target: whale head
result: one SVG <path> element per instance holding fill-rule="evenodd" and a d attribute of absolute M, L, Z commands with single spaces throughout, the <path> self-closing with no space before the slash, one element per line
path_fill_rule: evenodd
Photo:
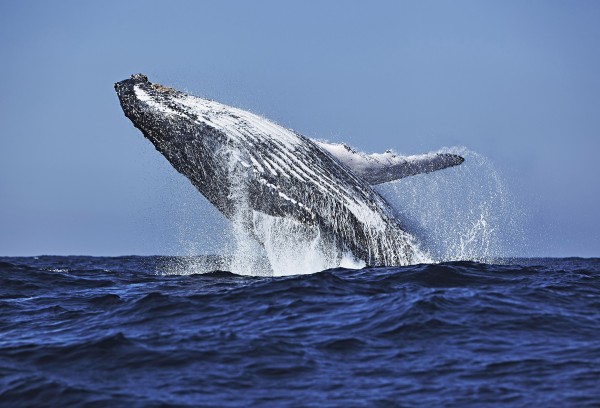
<path fill-rule="evenodd" d="M 186 176 L 201 193 L 224 214 L 228 216 L 231 209 L 229 185 L 231 156 L 235 151 L 231 146 L 226 135 L 215 126 L 211 126 L 202 116 L 202 108 L 208 109 L 212 101 L 196 98 L 166 86 L 151 83 L 144 74 L 133 74 L 131 78 L 113 84 L 125 115 L 172 165 L 179 172 Z"/>

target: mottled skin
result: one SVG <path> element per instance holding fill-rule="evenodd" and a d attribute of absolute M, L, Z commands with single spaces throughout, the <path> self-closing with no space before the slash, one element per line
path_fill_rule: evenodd
<path fill-rule="evenodd" d="M 224 132 L 203 122 L 193 113 L 177 104 L 177 98 L 188 96 L 173 89 L 150 83 L 144 75 L 139 74 L 114 85 L 125 114 L 169 161 L 177 171 L 185 175 L 200 192 L 228 218 L 239 217 L 240 211 L 248 213 L 243 216 L 251 229 L 252 210 L 278 217 L 291 217 L 303 224 L 318 227 L 322 236 L 343 250 L 348 250 L 370 265 L 396 265 L 418 262 L 422 256 L 411 236 L 403 230 L 388 204 L 368 183 L 306 137 L 295 133 L 298 143 L 293 149 L 266 135 L 249 135 L 242 139 L 231 138 Z M 288 174 L 255 171 L 257 166 L 242 165 L 250 162 L 250 155 L 269 162 L 303 163 L 310 169 L 312 180 Z M 156 102 L 178 114 L 165 114 L 137 97 L 134 87 L 141 89 Z M 359 206 L 369 211 L 366 218 L 349 209 L 349 202 L 351 207 Z M 247 202 L 240 206 L 240 196 Z"/>

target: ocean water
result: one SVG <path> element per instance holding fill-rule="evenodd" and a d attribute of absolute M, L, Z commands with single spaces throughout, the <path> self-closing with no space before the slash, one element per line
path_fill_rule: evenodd
<path fill-rule="evenodd" d="M 412 266 L 330 270 L 308 275 L 280 277 L 250 277 L 219 271 L 202 274 L 164 275 L 192 259 L 157 257 L 106 257 L 0 257 L 0 406 L 278 406 L 542 406 L 600 406 L 600 259 L 516 259 L 497 264 L 462 262 Z M 215 259 L 205 258 L 196 260 L 206 265 Z"/>

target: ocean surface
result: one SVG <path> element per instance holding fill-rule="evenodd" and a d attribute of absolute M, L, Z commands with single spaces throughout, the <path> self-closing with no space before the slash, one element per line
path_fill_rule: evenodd
<path fill-rule="evenodd" d="M 517 259 L 494 265 L 466 262 L 355 270 L 335 269 L 309 275 L 285 277 L 249 277 L 218 271 L 202 274 L 164 275 L 178 265 L 195 260 L 163 257 L 0 257 L 0 406 L 215 406 L 291 406 L 533 406 L 600 406 L 600 259 Z"/>

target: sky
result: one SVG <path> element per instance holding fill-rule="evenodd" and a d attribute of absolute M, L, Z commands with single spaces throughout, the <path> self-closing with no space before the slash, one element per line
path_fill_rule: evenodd
<path fill-rule="evenodd" d="M 401 1 L 395 2 L 309 1 L 163 1 L 49 2 L 48 1 L 1 1 L 0 7 L 0 255 L 79 254 L 83 255 L 172 254 L 190 251 L 213 253 L 228 239 L 226 220 L 161 156 L 123 116 L 112 84 L 141 71 L 152 81 L 255 112 L 310 137 L 346 143 L 365 151 L 378 152 L 391 148 L 408 155 L 460 145 L 489 159 L 510 192 L 523 232 L 523 245 L 511 248 L 513 256 L 600 256 L 600 187 L 597 155 L 600 148 L 600 3 L 593 1 Z"/>

